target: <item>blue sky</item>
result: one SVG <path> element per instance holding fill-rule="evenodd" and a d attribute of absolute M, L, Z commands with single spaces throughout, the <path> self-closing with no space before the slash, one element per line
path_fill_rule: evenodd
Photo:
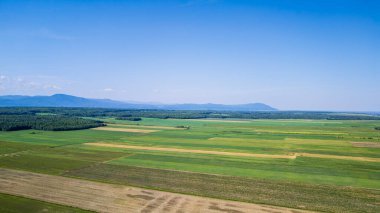
<path fill-rule="evenodd" d="M 360 0 L 355 1 L 345 0 L 233 0 L 109 1 L 0 1 L 0 95 L 18 94 L 25 95 L 46 95 L 61 93 L 93 98 L 105 98 L 143 102 L 180 103 L 220 103 L 229 104 L 262 102 L 284 110 L 329 110 L 380 111 L 380 1 Z"/>

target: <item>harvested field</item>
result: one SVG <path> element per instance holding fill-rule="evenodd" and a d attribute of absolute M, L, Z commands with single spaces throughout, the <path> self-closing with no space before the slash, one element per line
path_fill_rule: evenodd
<path fill-rule="evenodd" d="M 184 120 L 195 121 L 210 122 L 219 122 L 234 123 L 249 123 L 252 121 L 248 120 L 229 120 L 213 119 L 181 119 Z"/>
<path fill-rule="evenodd" d="M 291 212 L 293 213 L 306 211 L 284 208 L 230 201 L 179 194 L 138 188 L 119 185 L 108 184 L 70 178 L 28 172 L 4 169 L 0 169 L 0 192 L 60 204 L 78 207 L 83 209 L 92 210 L 100 212 L 146 212 L 228 212 L 232 213 L 255 212 Z"/>
<path fill-rule="evenodd" d="M 141 125 L 137 125 L 121 124 L 109 124 L 106 126 L 115 127 L 113 126 L 118 127 L 134 127 L 139 128 L 154 129 L 158 129 L 175 130 L 183 130 L 184 128 L 175 127 L 167 126 L 155 126 Z"/>
<path fill-rule="evenodd" d="M 302 184 L 301 181 L 276 181 L 228 176 L 195 173 L 169 170 L 107 164 L 99 164 L 99 165 L 70 170 L 63 174 L 66 176 L 117 184 L 122 184 L 173 192 L 177 193 L 190 194 L 205 197 L 211 197 L 219 199 L 230 199 L 238 201 L 288 207 L 289 208 L 305 209 L 324 212 L 367 213 L 376 213 L 380 212 L 380 191 L 375 189 L 336 186 L 332 185 Z"/>
<path fill-rule="evenodd" d="M 100 143 L 84 143 L 87 145 L 103 147 L 119 148 L 130 149 L 144 150 L 161 151 L 177 152 L 188 153 L 206 154 L 219 155 L 233 156 L 246 157 L 270 158 L 294 159 L 297 157 L 294 155 L 286 155 L 258 154 L 246 153 L 232 152 L 216 151 L 206 150 L 184 149 L 175 148 L 153 147 L 142 146 L 124 145 L 120 144 Z"/>
<path fill-rule="evenodd" d="M 108 131 L 123 132 L 140 133 L 148 133 L 157 132 L 161 130 L 156 130 L 140 129 L 124 128 L 119 128 L 103 127 L 100 127 L 92 129 L 95 130 L 101 130 Z"/>
<path fill-rule="evenodd" d="M 351 144 L 355 147 L 373 148 L 380 148 L 380 143 L 372 142 L 352 142 Z"/>
<path fill-rule="evenodd" d="M 260 129 L 250 128 L 253 130 L 258 133 L 265 133 L 282 134 L 301 134 L 305 135 L 312 134 L 331 135 L 346 135 L 349 133 L 339 133 L 335 132 L 317 131 L 295 131 L 277 130 Z"/>

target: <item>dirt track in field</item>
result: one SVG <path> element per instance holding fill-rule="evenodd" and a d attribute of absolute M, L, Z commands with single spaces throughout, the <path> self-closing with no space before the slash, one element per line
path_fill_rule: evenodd
<path fill-rule="evenodd" d="M 270 158 L 277 158 L 290 159 L 294 159 L 297 157 L 294 155 L 283 155 L 261 154 L 245 153 L 233 152 L 216 151 L 206 150 L 201 150 L 187 149 L 159 147 L 138 146 L 130 145 L 115 144 L 105 143 L 84 143 L 87 145 L 103 147 L 119 148 L 130 149 L 144 150 L 161 151 L 177 152 L 186 153 L 208 154 L 218 155 L 233 156 L 249 157 Z"/>
<path fill-rule="evenodd" d="M 140 133 L 148 133 L 157 132 L 161 130 L 157 130 L 141 129 L 124 128 L 119 128 L 103 127 L 99 127 L 97 128 L 93 128 L 93 130 L 99 130 L 110 131 L 123 132 Z"/>
<path fill-rule="evenodd" d="M 141 212 L 145 213 L 154 212 L 183 213 L 187 212 L 236 213 L 252 212 L 263 213 L 300 213 L 305 211 L 291 209 L 278 207 L 238 202 L 215 199 L 172 193 L 119 185 L 108 184 L 90 181 L 71 178 L 5 169 L 0 169 L 0 192 L 59 204 L 66 205 L 99 212 L 108 212 L 112 213 L 125 212 Z"/>
<path fill-rule="evenodd" d="M 156 126 L 140 125 L 136 125 L 120 124 L 109 124 L 106 126 L 114 127 L 112 126 L 119 127 L 134 127 L 138 128 L 155 129 L 159 129 L 176 130 L 183 130 L 184 128 L 177 127 L 165 126 Z"/>

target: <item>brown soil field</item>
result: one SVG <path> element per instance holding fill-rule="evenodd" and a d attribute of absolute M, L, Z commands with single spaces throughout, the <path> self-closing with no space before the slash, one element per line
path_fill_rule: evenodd
<path fill-rule="evenodd" d="M 109 184 L 71 178 L 42 174 L 6 169 L 0 169 L 0 192 L 54 203 L 66 205 L 99 212 L 110 212 L 114 213 L 121 212 L 174 212 L 178 213 L 185 212 L 203 212 L 242 213 L 247 212 L 268 213 L 300 213 L 304 211 L 286 208 L 230 201 L 187 195 L 145 189 L 120 185 Z"/>
<path fill-rule="evenodd" d="M 112 126 L 119 127 L 134 127 L 138 128 L 155 129 L 159 129 L 176 130 L 182 130 L 185 128 L 180 128 L 168 126 L 154 126 L 140 125 L 136 125 L 120 124 L 107 124 L 107 126 L 114 127 Z"/>
<path fill-rule="evenodd" d="M 229 120 L 213 119 L 180 119 L 183 120 L 197 121 L 210 122 L 219 122 L 234 123 L 249 123 L 252 121 L 244 120 Z"/>
<path fill-rule="evenodd" d="M 380 143 L 372 142 L 352 142 L 351 144 L 355 147 L 373 148 L 380 148 Z"/>
<path fill-rule="evenodd" d="M 119 128 L 103 127 L 99 127 L 97 128 L 93 128 L 93 130 L 100 130 L 109 131 L 124 132 L 141 133 L 150 133 L 159 131 L 161 130 L 156 130 L 140 129 L 123 128 Z"/>
<path fill-rule="evenodd" d="M 209 154 L 217 155 L 236 156 L 249 157 L 270 158 L 279 158 L 290 159 L 294 159 L 297 157 L 294 155 L 283 155 L 261 154 L 244 153 L 234 152 L 214 151 L 208 150 L 204 150 L 184 149 L 176 148 L 154 147 L 143 146 L 125 145 L 119 144 L 101 143 L 84 143 L 87 145 L 106 147 L 120 148 L 129 149 L 148 150 L 159 151 L 180 152 L 185 153 Z"/>

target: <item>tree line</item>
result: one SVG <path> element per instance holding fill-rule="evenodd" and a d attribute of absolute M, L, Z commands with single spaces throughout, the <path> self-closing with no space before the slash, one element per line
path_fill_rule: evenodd
<path fill-rule="evenodd" d="M 122 119 L 132 118 L 154 118 L 167 119 L 171 118 L 180 119 L 199 119 L 203 118 L 226 119 L 314 119 L 337 120 L 380 120 L 380 114 L 374 114 L 352 113 L 326 112 L 304 111 L 257 111 L 253 112 L 235 111 L 218 111 L 174 110 L 154 110 L 132 109 L 116 109 L 94 108 L 60 108 L 38 107 L 5 107 L 0 109 L 0 115 L 37 115 L 41 113 L 46 113 L 59 115 L 69 117 L 114 117 Z"/>
<path fill-rule="evenodd" d="M 136 121 L 140 121 L 143 119 L 139 117 L 123 116 L 125 117 L 116 117 L 116 120 L 121 120 Z"/>
<path fill-rule="evenodd" d="M 29 114 L 21 115 L 7 114 L 9 115 L 0 115 L 0 129 L 3 131 L 11 131 L 31 129 L 40 130 L 59 131 L 76 130 L 92 128 L 101 126 L 105 125 L 102 122 L 88 119 L 84 119 L 76 117 L 70 117 L 58 115 L 33 115 Z"/>

